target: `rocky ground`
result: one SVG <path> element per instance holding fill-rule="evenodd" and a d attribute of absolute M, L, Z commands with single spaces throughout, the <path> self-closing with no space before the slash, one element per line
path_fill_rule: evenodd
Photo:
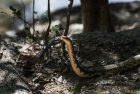
<path fill-rule="evenodd" d="M 67 56 L 63 57 L 61 53 L 62 53 L 59 45 L 56 45 L 50 49 L 48 53 L 46 51 L 46 57 L 38 58 L 39 54 L 43 48 L 40 41 L 34 42 L 36 43 L 31 43 L 29 38 L 25 43 L 25 40 L 20 37 L 10 37 L 6 35 L 1 35 L 0 40 L 0 83 L 0 94 L 32 94 L 31 91 L 35 94 L 140 94 L 140 68 L 139 66 L 131 70 L 120 73 L 116 75 L 108 76 L 103 75 L 99 77 L 95 77 L 88 79 L 82 79 L 76 76 L 71 69 L 68 58 Z M 112 16 L 117 20 L 113 22 L 117 32 L 120 33 L 103 34 L 95 32 L 90 34 L 85 34 L 81 33 L 82 29 L 80 11 L 80 7 L 73 8 L 72 19 L 70 27 L 70 32 L 69 36 L 73 39 L 74 45 L 78 56 L 82 59 L 88 61 L 92 61 L 94 65 L 99 65 L 99 66 L 108 64 L 113 63 L 118 63 L 136 55 L 140 54 L 139 37 L 140 25 L 139 20 L 140 16 L 139 14 L 140 2 L 135 2 L 133 3 L 126 3 L 112 4 L 110 5 L 111 9 Z M 65 9 L 54 12 L 53 14 L 53 20 L 59 19 L 61 18 L 62 25 L 65 24 L 66 15 L 63 14 Z M 92 35 L 91 39 L 88 38 Z M 85 40 L 83 40 L 83 36 Z"/>

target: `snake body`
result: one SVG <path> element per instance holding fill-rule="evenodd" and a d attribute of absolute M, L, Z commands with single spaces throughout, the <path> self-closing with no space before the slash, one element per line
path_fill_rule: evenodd
<path fill-rule="evenodd" d="M 78 75 L 80 77 L 90 77 L 103 75 L 108 74 L 114 74 L 124 71 L 131 69 L 139 65 L 140 65 L 140 55 L 135 56 L 130 58 L 125 61 L 121 62 L 117 64 L 112 64 L 99 67 L 87 68 L 89 67 L 84 68 L 79 65 L 77 61 L 74 53 L 74 49 L 72 41 L 67 37 L 66 36 L 62 36 L 61 39 L 65 44 L 67 48 L 69 57 L 70 59 L 70 63 L 72 68 L 76 75 Z"/>

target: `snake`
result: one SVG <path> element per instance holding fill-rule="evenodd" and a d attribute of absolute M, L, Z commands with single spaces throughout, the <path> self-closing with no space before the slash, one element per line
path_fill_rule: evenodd
<path fill-rule="evenodd" d="M 140 65 L 140 55 L 137 55 L 133 57 L 131 57 L 128 59 L 122 62 L 116 64 L 115 62 L 115 64 L 111 64 L 97 67 L 98 66 L 91 67 L 93 68 L 89 67 L 82 67 L 78 62 L 76 58 L 76 56 L 74 52 L 74 47 L 72 41 L 69 37 L 65 36 L 61 36 L 61 40 L 65 43 L 68 53 L 69 58 L 70 60 L 70 64 L 72 68 L 72 69 L 76 75 L 83 78 L 84 76 L 84 78 L 86 77 L 90 78 L 89 77 L 99 76 L 107 74 L 110 75 L 120 73 L 120 72 L 129 70 L 139 65 Z"/>

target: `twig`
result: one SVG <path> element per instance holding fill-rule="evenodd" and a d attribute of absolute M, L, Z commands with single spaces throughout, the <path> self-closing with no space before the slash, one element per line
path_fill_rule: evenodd
<path fill-rule="evenodd" d="M 24 29 L 26 26 L 26 16 L 25 9 L 25 5 L 23 1 L 24 0 L 21 0 L 23 8 L 23 12 L 24 18 L 23 16 L 24 22 Z"/>
<path fill-rule="evenodd" d="M 50 29 L 51 23 L 51 19 L 50 6 L 50 0 L 48 0 L 48 14 L 49 24 L 47 30 L 45 34 L 45 38 L 44 36 L 45 40 L 45 44 L 49 43 L 48 42 L 48 40 Z"/>
<path fill-rule="evenodd" d="M 35 33 L 35 12 L 34 14 L 35 10 L 35 0 L 33 0 L 33 15 L 32 13 L 33 18 L 32 16 L 33 22 L 33 37 Z"/>
<path fill-rule="evenodd" d="M 72 8 L 73 4 L 73 0 L 69 0 L 70 2 L 70 4 L 68 6 L 67 19 L 66 28 L 64 34 L 64 36 L 67 36 L 69 30 L 70 18 Z"/>
<path fill-rule="evenodd" d="M 67 36 L 69 30 L 70 18 L 72 8 L 73 4 L 73 0 L 69 0 L 70 2 L 68 6 L 67 17 L 66 29 L 65 30 L 63 35 L 66 36 Z M 66 53 L 65 52 L 65 45 L 62 41 L 62 55 L 64 58 Z"/>

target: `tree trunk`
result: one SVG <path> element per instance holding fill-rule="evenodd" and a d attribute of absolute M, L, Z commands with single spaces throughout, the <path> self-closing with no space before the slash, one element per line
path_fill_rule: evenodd
<path fill-rule="evenodd" d="M 81 0 L 82 12 L 83 22 L 84 28 L 84 32 L 91 32 L 95 31 L 108 32 L 114 32 L 113 26 L 112 26 L 110 18 L 109 6 L 108 5 L 108 0 Z"/>

